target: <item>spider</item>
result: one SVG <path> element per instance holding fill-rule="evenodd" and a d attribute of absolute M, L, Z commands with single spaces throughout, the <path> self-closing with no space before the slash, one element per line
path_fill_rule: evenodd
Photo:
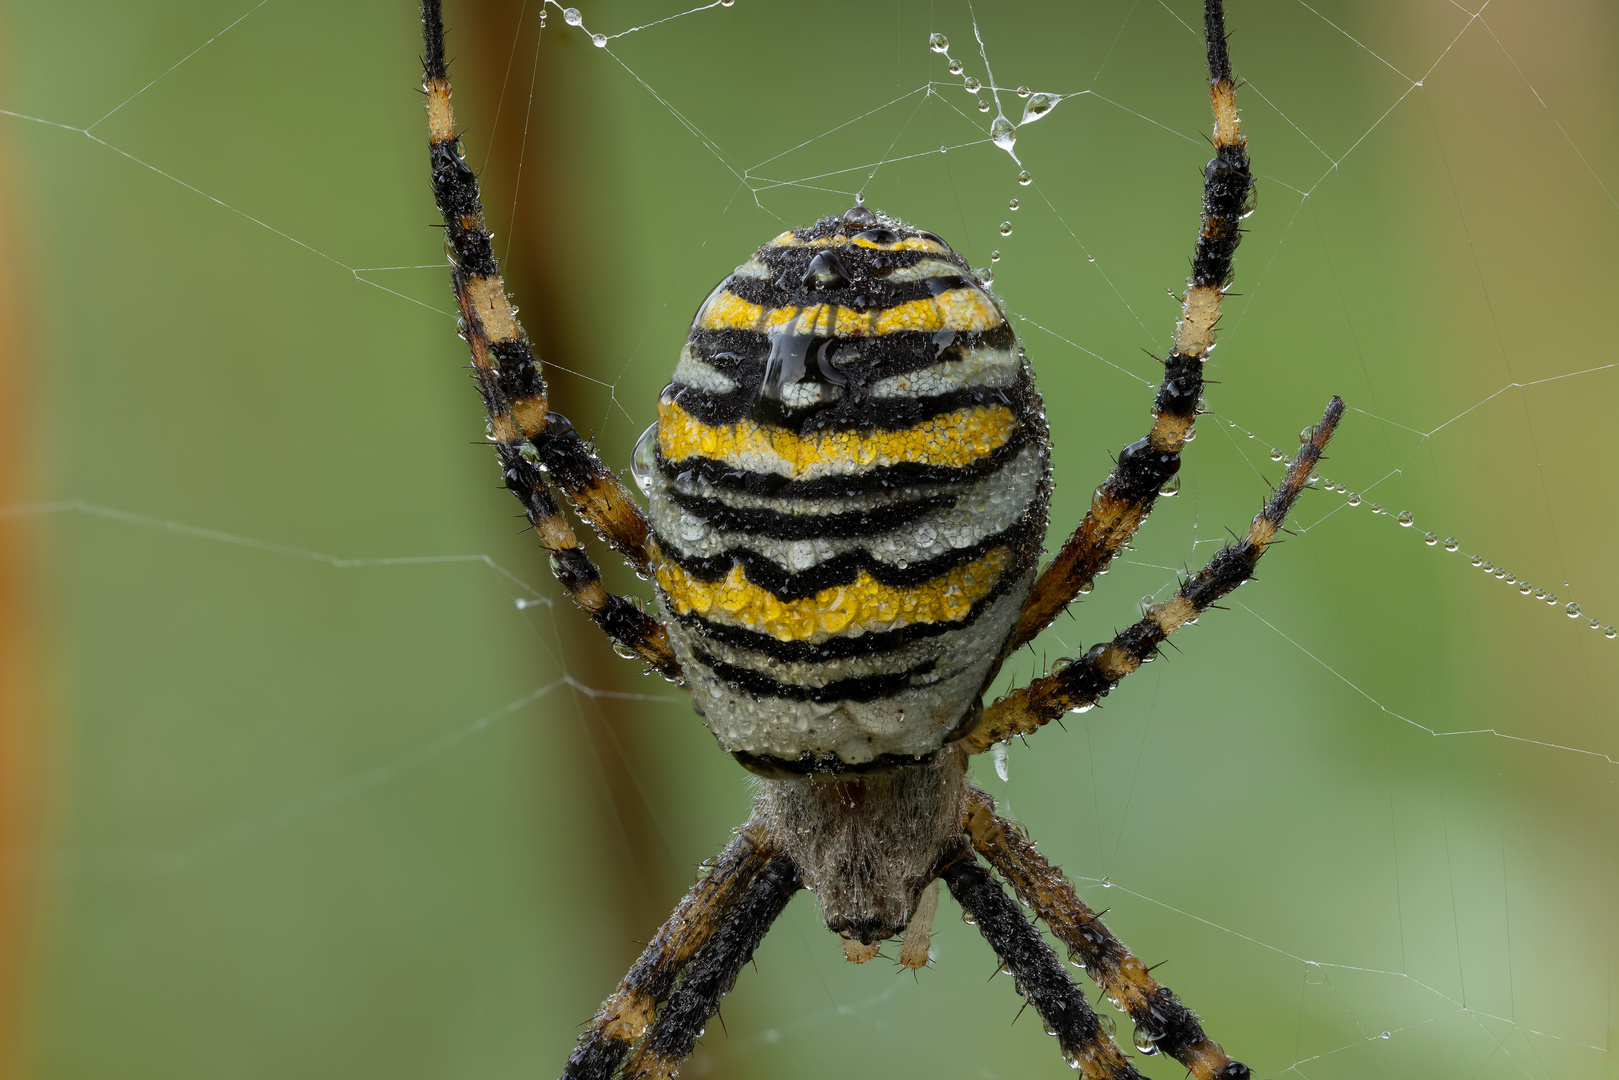
<path fill-rule="evenodd" d="M 1077 896 L 1067 880 L 967 777 L 968 757 L 1094 704 L 1154 655 L 1166 638 L 1248 579 L 1311 475 L 1344 411 L 1335 396 L 1248 531 L 1132 626 L 987 706 L 981 698 L 1005 661 L 1057 618 L 1129 541 L 1177 470 L 1202 400 L 1203 372 L 1253 187 L 1228 56 L 1222 0 L 1205 0 L 1205 26 L 1214 126 L 1193 266 L 1147 435 L 1124 447 L 1081 523 L 1042 570 L 1049 490 L 1047 421 L 1027 360 L 998 304 L 943 238 L 861 205 L 773 238 L 715 288 L 699 308 L 653 426 L 636 446 L 631 471 L 648 502 L 647 512 L 566 419 L 550 409 L 540 366 L 504 290 L 483 215 L 476 176 L 464 160 L 451 109 L 440 0 L 422 0 L 432 188 L 443 218 L 461 326 L 505 481 L 548 553 L 557 579 L 621 652 L 685 687 L 719 745 L 759 779 L 754 810 L 588 1024 L 564 1069 L 565 1080 L 674 1076 L 771 924 L 797 890 L 810 889 L 849 960 L 863 962 L 896 937 L 901 965 L 923 967 L 942 881 L 1054 1034 L 1068 1063 L 1089 1078 L 1140 1076 L 1003 881 L 1136 1024 L 1136 1049 L 1175 1058 L 1200 1080 L 1250 1077 Z M 655 590 L 656 615 L 608 590 L 563 514 L 557 494 Z"/>

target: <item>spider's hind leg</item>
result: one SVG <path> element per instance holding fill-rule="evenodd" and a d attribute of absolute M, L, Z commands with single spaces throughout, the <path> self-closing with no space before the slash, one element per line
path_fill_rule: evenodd
<path fill-rule="evenodd" d="M 623 1064 L 622 1077 L 669 1076 L 690 1053 L 702 1028 L 769 927 L 801 884 L 793 863 L 765 847 L 755 828 L 745 826 L 715 861 L 711 871 L 690 890 L 618 986 L 593 1017 L 564 1068 L 563 1080 L 610 1080 Z"/>

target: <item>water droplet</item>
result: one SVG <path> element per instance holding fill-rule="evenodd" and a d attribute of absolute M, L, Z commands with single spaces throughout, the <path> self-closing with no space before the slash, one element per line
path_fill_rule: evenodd
<path fill-rule="evenodd" d="M 1165 497 L 1172 497 L 1177 495 L 1181 487 L 1181 481 L 1179 475 L 1172 477 L 1159 487 L 1159 495 Z"/>
<path fill-rule="evenodd" d="M 1601 626 L 1598 620 L 1592 619 L 1588 622 L 1592 630 L 1600 630 Z"/>
<path fill-rule="evenodd" d="M 1277 448 L 1272 448 L 1270 452 L 1270 459 L 1274 462 L 1279 462 L 1283 460 L 1285 456 L 1281 450 Z"/>
<path fill-rule="evenodd" d="M 1138 1024 L 1135 1028 L 1133 1034 L 1133 1042 L 1137 1051 L 1147 1056 L 1156 1055 L 1158 1051 L 1156 1041 L 1150 1032 L 1144 1027 Z"/>
<path fill-rule="evenodd" d="M 1094 590 L 1094 582 L 1088 581 L 1081 585 L 1078 591 L 1080 595 L 1088 595 Z"/>
<path fill-rule="evenodd" d="M 1564 609 L 1567 616 L 1572 619 L 1579 617 L 1581 610 L 1579 605 L 1574 602 L 1569 602 Z"/>
<path fill-rule="evenodd" d="M 1444 542 L 1444 547 L 1447 552 L 1456 552 L 1459 548 L 1459 541 L 1454 537 L 1447 537 Z"/>
<path fill-rule="evenodd" d="M 1545 602 L 1550 606 L 1556 606 L 1558 599 L 1555 594 L 1549 593 L 1544 598 Z"/>
<path fill-rule="evenodd" d="M 1538 588 L 1534 590 L 1534 597 L 1537 599 L 1545 599 L 1548 594 L 1544 588 Z"/>
<path fill-rule="evenodd" d="M 948 72 L 953 75 L 960 75 L 963 70 L 963 64 L 958 60 L 952 59 L 947 66 Z"/>
<path fill-rule="evenodd" d="M 1494 564 L 1483 560 L 1481 557 L 1475 556 L 1473 566 L 1480 568 L 1486 573 L 1491 573 L 1494 569 Z"/>
<path fill-rule="evenodd" d="M 999 779 L 1004 783 L 1009 782 L 1008 750 L 1006 744 L 1002 742 L 995 745 L 991 752 L 995 771 Z"/>
<path fill-rule="evenodd" d="M 1529 595 L 1532 590 L 1532 586 L 1527 582 L 1519 582 L 1519 592 L 1525 595 Z"/>
<path fill-rule="evenodd" d="M 1012 123 L 1004 116 L 997 116 L 990 126 L 990 134 L 992 142 L 998 147 L 1011 153 L 1016 140 L 1016 130 Z M 979 103 L 981 108 L 987 110 L 988 100 Z"/>
<path fill-rule="evenodd" d="M 1147 594 L 1142 596 L 1139 602 L 1141 610 L 1145 613 L 1150 608 L 1155 605 L 1156 601 L 1154 595 Z"/>
<path fill-rule="evenodd" d="M 1098 1014 L 1097 1018 L 1099 1026 L 1110 1038 L 1116 1035 L 1117 1027 L 1116 1020 L 1111 1015 L 1105 1014 Z"/>
<path fill-rule="evenodd" d="M 1346 501 L 1349 506 L 1358 506 L 1361 502 L 1361 498 L 1357 493 L 1351 492 L 1347 497 Z"/>
<path fill-rule="evenodd" d="M 979 102 L 977 107 L 979 112 L 988 112 L 990 109 L 990 105 L 988 99 L 981 99 Z"/>
<path fill-rule="evenodd" d="M 1019 86 L 1015 92 L 1019 98 L 1026 99 L 1030 96 L 1031 90 L 1026 86 Z"/>
<path fill-rule="evenodd" d="M 644 496 L 650 497 L 656 471 L 657 423 L 655 422 L 644 431 L 635 444 L 631 458 L 631 473 L 633 481 Z"/>
<path fill-rule="evenodd" d="M 1032 182 L 1032 174 L 1025 169 L 1018 174 L 1017 181 L 1020 185 L 1027 186 Z"/>
<path fill-rule="evenodd" d="M 1379 503 L 1372 503 L 1369 508 L 1370 512 L 1375 515 L 1380 515 L 1385 512 Z"/>
<path fill-rule="evenodd" d="M 1025 106 L 1020 124 L 1028 124 L 1040 119 L 1046 115 L 1062 100 L 1061 96 L 1042 93 L 1035 93 L 1030 97 Z"/>
<path fill-rule="evenodd" d="M 934 33 L 930 35 L 928 43 L 931 50 L 942 54 L 948 50 L 949 44 L 947 37 L 940 33 Z"/>
<path fill-rule="evenodd" d="M 1011 211 L 1015 211 L 1019 209 L 1020 203 L 1018 199 L 1014 198 L 1009 201 L 1008 208 Z"/>
<path fill-rule="evenodd" d="M 991 262 L 994 263 L 1000 261 L 1001 255 L 999 249 L 991 252 Z"/>
<path fill-rule="evenodd" d="M 1110 877 L 1104 877 L 1100 883 L 1103 888 L 1110 888 L 1113 886 Z"/>
<path fill-rule="evenodd" d="M 1062 1054 L 1065 1063 L 1073 1070 L 1081 1070 L 1084 1060 L 1079 1051 L 1072 1049 L 1063 1049 Z"/>
<path fill-rule="evenodd" d="M 1498 567 L 1493 570 L 1493 575 L 1498 579 L 1505 579 L 1509 577 L 1508 573 L 1503 567 Z"/>
<path fill-rule="evenodd" d="M 967 77 L 964 81 L 964 89 L 971 94 L 977 94 L 981 88 L 981 83 L 975 77 Z"/>
<path fill-rule="evenodd" d="M 999 231 L 1002 236 L 1009 236 L 1012 232 L 1012 224 L 1008 221 L 1003 221 L 999 227 Z"/>
<path fill-rule="evenodd" d="M 1408 510 L 1401 510 L 1397 516 L 1398 523 L 1403 527 L 1409 527 L 1413 525 L 1414 521 L 1414 515 Z"/>
<path fill-rule="evenodd" d="M 1391 1033 L 1387 1031 L 1383 1031 L 1379 1037 L 1382 1039 L 1386 1040 L 1391 1038 Z"/>
<path fill-rule="evenodd" d="M 569 25 L 574 26 L 581 25 L 582 19 L 579 9 L 570 7 L 563 10 L 563 15 L 564 21 Z"/>
<path fill-rule="evenodd" d="M 1619 628 L 1610 625 L 1610 626 L 1605 627 L 1603 632 L 1606 638 L 1613 639 L 1619 636 Z"/>
<path fill-rule="evenodd" d="M 720 0 L 722 7 L 728 8 L 734 5 L 735 0 Z"/>
<path fill-rule="evenodd" d="M 1432 532 L 1426 532 L 1422 541 L 1428 546 L 1435 546 L 1438 542 L 1437 534 Z"/>
<path fill-rule="evenodd" d="M 976 925 L 976 920 L 970 912 L 963 910 L 961 917 L 964 924 L 971 925 Z"/>
<path fill-rule="evenodd" d="M 595 47 L 602 48 L 606 46 L 608 39 L 606 35 L 602 33 L 596 33 L 592 35 L 592 42 Z"/>
<path fill-rule="evenodd" d="M 853 224 L 868 225 L 875 224 L 877 219 L 874 212 L 858 202 L 857 205 L 847 210 L 843 215 L 843 221 Z"/>
<path fill-rule="evenodd" d="M 1071 707 L 1068 712 L 1075 714 L 1084 714 L 1093 710 L 1095 706 L 1095 702 L 1087 702 Z"/>

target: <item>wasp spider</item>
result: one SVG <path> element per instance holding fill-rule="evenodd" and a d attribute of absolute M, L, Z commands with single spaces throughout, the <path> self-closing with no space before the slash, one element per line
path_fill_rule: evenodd
<path fill-rule="evenodd" d="M 1175 1058 L 1200 1080 L 1249 1077 L 1202 1029 L 1197 1017 L 1105 928 L 1062 876 L 967 778 L 967 758 L 1103 698 L 1180 627 L 1249 578 L 1318 461 L 1344 410 L 1335 397 L 1247 532 L 1133 626 L 986 707 L 980 698 L 1007 658 L 1052 622 L 1128 542 L 1178 468 L 1200 406 L 1202 373 L 1253 188 L 1218 0 L 1205 0 L 1214 126 L 1192 273 L 1147 435 L 1123 448 L 1082 522 L 1042 571 L 1038 564 L 1047 525 L 1049 436 L 1028 361 L 998 305 L 944 239 L 860 206 L 768 241 L 704 300 L 634 465 L 647 513 L 563 416 L 550 410 L 539 365 L 501 285 L 473 171 L 465 164 L 452 116 L 439 0 L 424 0 L 425 76 L 434 193 L 443 217 L 463 331 L 507 486 L 518 497 L 564 588 L 623 653 L 684 684 L 719 745 L 761 780 L 754 811 L 590 1022 L 562 1074 L 571 1080 L 673 1076 L 772 922 L 801 887 L 811 890 L 850 960 L 863 961 L 897 936 L 903 965 L 924 966 L 940 881 L 949 888 L 1085 1077 L 1139 1076 L 1003 880 L 1137 1024 L 1137 1048 Z M 607 590 L 559 508 L 557 493 L 655 589 L 657 615 Z"/>

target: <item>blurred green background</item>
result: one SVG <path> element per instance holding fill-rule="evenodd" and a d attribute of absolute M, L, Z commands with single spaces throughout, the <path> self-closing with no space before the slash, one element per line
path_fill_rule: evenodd
<path fill-rule="evenodd" d="M 13 508 L 36 549 L 48 709 L 38 720 L 40 806 L 32 845 L 14 861 L 30 896 L 19 1069 L 27 1077 L 505 1077 L 556 1073 L 578 1029 L 749 804 L 748 784 L 672 689 L 616 660 L 557 590 L 497 481 L 454 323 L 425 170 L 415 7 L 399 0 L 59 1 L 4 8 L 4 93 L 30 390 L 33 508 Z M 1323 474 L 1364 496 L 1316 491 L 1259 577 L 1095 711 L 1011 749 L 1004 782 L 986 757 L 978 774 L 1118 931 L 1260 1076 L 1613 1078 L 1618 645 L 1561 606 L 1617 623 L 1613 316 L 1619 231 L 1619 14 L 1598 0 L 1497 0 L 1477 18 L 1451 2 L 1233 0 L 1229 20 L 1259 190 L 1185 482 L 1094 594 L 1013 665 L 1008 680 L 1108 635 L 1252 515 L 1301 429 L 1336 391 L 1353 405 Z M 1190 251 L 1209 119 L 1195 2 L 978 3 L 949 0 L 718 6 L 618 37 L 686 7 L 645 1 L 583 6 L 583 30 L 514 0 L 449 3 L 459 113 L 519 302 L 554 374 L 557 404 L 623 468 L 701 297 L 764 238 L 865 197 L 944 236 L 994 279 L 1033 359 L 1054 424 L 1054 545 L 1147 411 Z M 1059 1055 L 947 899 L 929 971 L 847 966 L 805 894 L 769 937 L 683 1076 L 1062 1076 Z M 925 43 L 934 30 L 1016 121 L 1019 85 L 1072 96 L 1018 138 L 1022 168 L 984 135 L 993 116 Z M 1467 565 L 1473 553 L 1560 597 L 1554 609 Z"/>

